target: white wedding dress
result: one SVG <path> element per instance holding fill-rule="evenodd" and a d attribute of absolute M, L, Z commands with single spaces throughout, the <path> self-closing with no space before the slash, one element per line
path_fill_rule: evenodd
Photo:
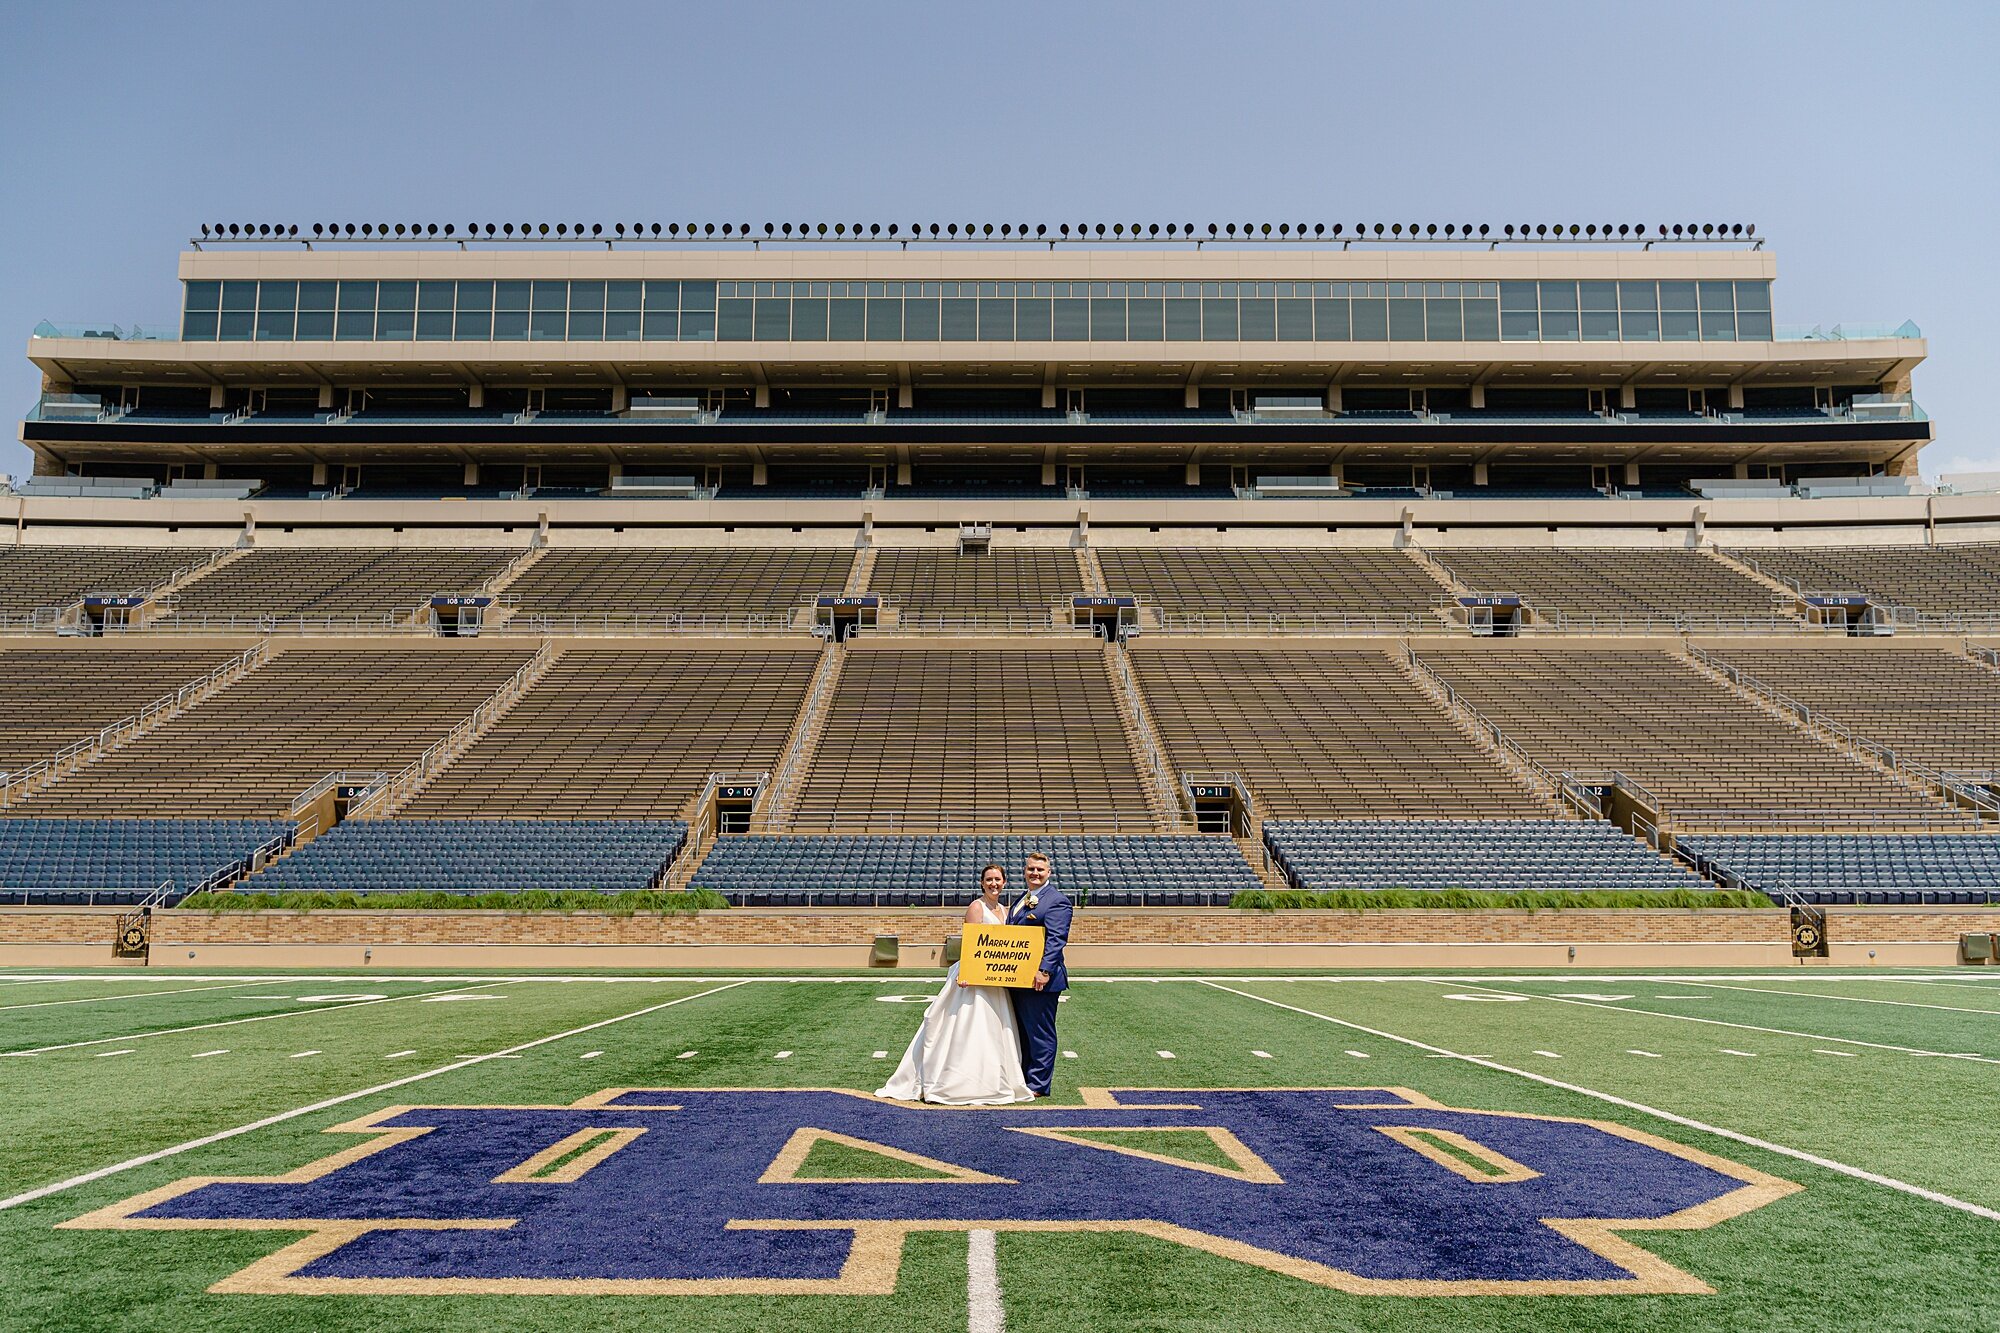
<path fill-rule="evenodd" d="M 958 985 L 958 964 L 951 965 L 942 989 L 927 1007 L 921 1026 L 889 1081 L 875 1095 L 893 1100 L 981 1106 L 1033 1101 L 1033 1096 L 1025 1084 L 1017 1025 L 1011 1000 L 1005 988 Z M 992 911 L 978 903 L 979 916 L 987 924 L 1004 924 L 1005 913 Z"/>

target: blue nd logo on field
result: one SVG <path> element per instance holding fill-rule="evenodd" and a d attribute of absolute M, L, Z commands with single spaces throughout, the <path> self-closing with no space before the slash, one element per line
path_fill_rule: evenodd
<path fill-rule="evenodd" d="M 63 1224 L 66 1228 L 304 1230 L 312 1233 L 213 1286 L 216 1292 L 292 1293 L 747 1294 L 893 1292 L 906 1235 L 924 1230 L 1139 1232 L 1349 1293 L 1391 1295 L 1708 1293 L 1705 1283 L 1626 1239 L 1622 1232 L 1708 1227 L 1794 1192 L 1798 1185 L 1639 1131 L 1604 1122 L 1448 1108 L 1403 1088 L 1085 1091 L 1083 1106 L 959 1110 L 905 1106 L 842 1090 L 608 1090 L 567 1106 L 390 1107 L 328 1131 L 371 1138 L 281 1177 L 186 1179 Z"/>

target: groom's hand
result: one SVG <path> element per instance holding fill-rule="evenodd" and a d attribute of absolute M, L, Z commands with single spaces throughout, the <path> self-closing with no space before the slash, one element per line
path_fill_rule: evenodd
<path fill-rule="evenodd" d="M 1037 992 L 1043 990 L 1051 979 L 1050 973 L 1043 971 L 1038 971 L 1035 975 L 1033 987 Z"/>

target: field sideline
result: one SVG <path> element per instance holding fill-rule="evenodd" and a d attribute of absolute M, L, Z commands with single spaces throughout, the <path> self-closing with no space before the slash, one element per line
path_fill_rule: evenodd
<path fill-rule="evenodd" d="M 0 1329 L 477 1329 L 1174 1329 L 1967 1329 L 2000 1327 L 1990 1278 L 2000 1264 L 2000 972 L 1769 971 L 1079 977 L 1064 1007 L 1055 1099 L 1021 1110 L 904 1112 L 808 1089 L 874 1089 L 913 1032 L 936 973 L 751 975 L 50 972 L 0 976 Z M 977 1158 L 1003 1118 L 1047 1115 L 1082 1134 L 1146 1134 L 1106 1153 L 1058 1128 L 1031 1141 L 1086 1180 L 1135 1180 L 1223 1208 L 1246 1165 L 1189 1148 L 1203 1115 L 1243 1129 L 1199 1140 L 1293 1164 L 1262 1186 L 1256 1253 L 1143 1228 L 1029 1216 L 1043 1190 L 979 1195 L 1027 1210 L 966 1222 L 948 1204 L 848 1266 L 873 1289 L 499 1289 L 551 1226 L 564 1262 L 593 1272 L 627 1225 L 693 1235 L 815 1184 L 863 1199 L 907 1195 L 952 1163 L 953 1141 L 885 1168 L 867 1125 L 963 1125 L 964 1155 Z M 376 1251 L 398 1276 L 447 1271 L 434 1246 L 495 1244 L 494 1257 L 433 1288 L 308 1287 L 264 1261 L 315 1231 L 284 1210 L 160 1229 L 127 1226 L 127 1200 L 196 1177 L 279 1177 L 361 1144 L 352 1125 L 398 1107 L 514 1108 L 459 1151 L 479 1190 L 477 1219 L 502 1185 L 480 1155 L 528 1173 L 515 1188 L 588 1205 L 566 1221 L 522 1221 L 512 1241 L 465 1229 L 377 1232 L 299 1272 L 329 1274 Z M 1372 1288 L 1302 1258 L 1355 1205 L 1355 1270 L 1395 1259 L 1456 1217 L 1497 1217 L 1510 1189 L 1557 1189 L 1630 1223 L 1635 1161 L 1760 1183 L 1688 1222 L 1625 1227 L 1586 1254 L 1536 1229 L 1528 1241 L 1468 1232 L 1456 1245 L 1498 1285 Z M 743 1168 L 742 1211 L 680 1216 L 671 1199 L 608 1192 L 651 1149 L 577 1139 L 575 1156 L 549 1156 L 564 1126 L 618 1109 L 564 1110 L 609 1089 L 666 1089 L 688 1107 L 665 1143 L 720 1191 Z M 849 1116 L 862 1147 L 800 1146 L 790 1184 L 764 1149 L 755 1115 Z M 1317 1109 L 1290 1117 L 1359 1148 L 1309 1159 L 1256 1108 L 1284 1096 Z M 420 1129 L 383 1152 L 444 1152 L 449 1126 Z M 378 1167 L 361 1161 L 326 1170 L 320 1203 Z M 1637 1285 L 1580 1286 L 1611 1255 Z M 824 1249 L 847 1230 L 763 1232 Z M 1302 1198 L 1317 1210 L 1286 1228 L 1276 1220 Z M 1285 1089 L 1367 1089 L 1358 1102 Z M 1122 1112 L 1152 1128 L 1095 1125 Z M 719 1098 L 707 1090 L 789 1090 Z"/>

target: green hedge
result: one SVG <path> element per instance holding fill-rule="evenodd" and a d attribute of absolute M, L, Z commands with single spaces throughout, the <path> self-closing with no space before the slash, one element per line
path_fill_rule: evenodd
<path fill-rule="evenodd" d="M 1301 890 L 1268 891 L 1252 890 L 1235 893 L 1229 905 L 1236 908 L 1267 911 L 1302 908 L 1355 910 L 1418 909 L 1478 910 L 1483 909 L 1634 909 L 1773 908 L 1772 900 L 1760 893 L 1737 890 L 1594 891 L 1590 892 L 1535 891 L 1483 891 L 1459 889 L 1419 891 L 1403 889 L 1365 890 L 1346 889 L 1320 892 Z"/>
<path fill-rule="evenodd" d="M 428 892 L 364 894 L 350 893 L 297 892 L 274 894 L 224 891 L 191 894 L 178 905 L 184 909 L 218 912 L 269 910 L 311 911 L 332 910 L 483 910 L 601 912 L 628 916 L 643 913 L 677 913 L 728 908 L 729 904 L 721 894 L 703 888 L 682 892 L 634 891 L 610 892 L 529 890 L 475 894 Z"/>

